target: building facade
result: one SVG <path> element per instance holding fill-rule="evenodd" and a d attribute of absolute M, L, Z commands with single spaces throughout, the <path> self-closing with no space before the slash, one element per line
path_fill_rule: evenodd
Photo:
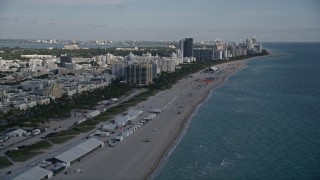
<path fill-rule="evenodd" d="M 195 56 L 196 60 L 213 60 L 214 58 L 214 50 L 209 48 L 195 48 L 193 54 L 194 52 L 194 58 Z"/>
<path fill-rule="evenodd" d="M 116 78 L 123 79 L 125 78 L 125 64 L 122 62 L 117 62 L 115 63 L 114 63 L 110 66 L 112 66 L 112 75 L 115 75 Z"/>
<path fill-rule="evenodd" d="M 72 62 L 72 57 L 70 55 L 64 54 L 66 55 L 61 55 L 60 60 L 60 62 L 63 66 L 65 63 L 72 63 L 73 61 Z"/>
<path fill-rule="evenodd" d="M 127 83 L 132 84 L 143 85 L 147 85 L 152 83 L 153 82 L 152 79 L 153 74 L 152 71 L 153 69 L 151 64 L 131 64 L 133 65 L 128 65 L 126 68 L 126 79 Z"/>
<path fill-rule="evenodd" d="M 180 48 L 183 53 L 183 57 L 193 57 L 193 38 L 186 38 L 180 41 Z"/>
<path fill-rule="evenodd" d="M 52 97 L 59 98 L 61 97 L 63 93 L 62 86 L 60 84 L 54 83 L 52 85 L 47 88 L 46 87 L 43 91 L 43 95 L 45 96 L 49 96 Z"/>

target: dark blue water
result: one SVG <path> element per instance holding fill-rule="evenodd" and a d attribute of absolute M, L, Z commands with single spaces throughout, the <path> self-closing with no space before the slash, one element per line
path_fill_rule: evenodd
<path fill-rule="evenodd" d="M 178 146 L 174 150 L 156 176 L 156 180 L 185 179 L 289 179 L 320 179 L 320 60 L 319 55 L 320 43 L 270 43 L 263 45 L 268 49 L 284 56 L 262 58 L 248 63 L 248 67 L 232 75 L 223 86 L 213 92 L 209 98 L 200 108 L 192 119 L 185 135 Z"/>

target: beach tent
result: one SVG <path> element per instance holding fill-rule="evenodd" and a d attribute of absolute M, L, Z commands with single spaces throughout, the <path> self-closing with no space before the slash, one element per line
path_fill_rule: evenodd
<path fill-rule="evenodd" d="M 109 136 L 109 132 L 102 131 L 98 130 L 95 131 L 95 132 L 90 135 L 90 136 L 94 136 L 105 137 Z"/>
<path fill-rule="evenodd" d="M 118 124 L 105 124 L 107 125 L 102 125 L 101 128 L 102 131 L 114 132 L 117 125 Z"/>
<path fill-rule="evenodd" d="M 125 126 L 128 121 L 131 120 L 130 116 L 128 115 L 124 116 L 118 116 L 115 121 L 115 123 L 118 127 Z"/>
<path fill-rule="evenodd" d="M 149 114 L 148 116 L 143 119 L 145 120 L 153 120 L 156 116 L 156 114 Z"/>
<path fill-rule="evenodd" d="M 160 109 L 153 109 L 152 108 L 151 113 L 159 114 L 163 111 Z"/>
<path fill-rule="evenodd" d="M 136 118 L 141 114 L 144 112 L 141 110 L 129 110 L 128 114 L 127 112 L 128 117 L 129 115 L 131 119 L 135 119 Z"/>

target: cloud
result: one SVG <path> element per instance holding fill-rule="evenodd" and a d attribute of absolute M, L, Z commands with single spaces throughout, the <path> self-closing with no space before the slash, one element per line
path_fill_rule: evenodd
<path fill-rule="evenodd" d="M 0 17 L 0 21 L 10 21 L 11 19 L 12 18 L 6 17 Z"/>
<path fill-rule="evenodd" d="M 183 12 L 179 13 L 165 13 L 159 14 L 151 13 L 153 14 L 145 13 L 141 13 L 138 15 L 143 16 L 150 16 L 148 17 L 152 16 L 165 17 L 207 17 L 207 15 L 206 14 L 198 13 L 188 13 Z"/>
<path fill-rule="evenodd" d="M 234 12 L 233 15 L 240 16 L 251 16 L 266 15 L 277 15 L 282 14 L 285 12 L 269 11 L 259 11 L 245 10 L 247 11 Z"/>
<path fill-rule="evenodd" d="M 28 3 L 33 4 L 40 4 L 57 5 L 119 5 L 123 4 L 127 2 L 131 2 L 135 0 L 29 0 Z M 26 0 L 10 0 L 13 1 L 20 2 Z"/>
<path fill-rule="evenodd" d="M 109 26 L 105 24 L 96 25 L 98 24 L 87 23 L 89 24 L 85 24 L 86 26 L 92 28 L 92 27 L 95 28 L 105 28 Z"/>
<path fill-rule="evenodd" d="M 17 17 L 12 17 L 14 18 L 10 17 L 9 17 L 4 16 L 0 17 L 0 22 L 6 22 L 10 21 L 17 22 L 19 21 L 19 18 Z"/>

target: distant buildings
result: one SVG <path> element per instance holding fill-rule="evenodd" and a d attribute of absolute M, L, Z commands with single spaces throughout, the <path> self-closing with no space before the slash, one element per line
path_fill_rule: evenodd
<path fill-rule="evenodd" d="M 112 75 L 115 75 L 116 78 L 123 79 L 125 78 L 125 66 L 124 62 L 123 62 L 119 61 L 121 62 L 116 62 L 111 64 L 112 70 Z"/>
<path fill-rule="evenodd" d="M 246 38 L 246 47 L 248 50 L 252 50 L 253 44 L 253 40 L 250 38 Z"/>
<path fill-rule="evenodd" d="M 210 48 L 194 48 L 194 53 L 193 51 L 194 57 L 198 60 L 214 60 L 214 50 Z"/>
<path fill-rule="evenodd" d="M 186 38 L 180 41 L 180 48 L 171 53 L 170 57 L 160 57 L 149 52 L 137 55 L 136 51 L 143 50 L 135 47 L 116 48 L 116 51 L 127 51 L 128 56 L 117 56 L 109 53 L 91 57 L 84 58 L 80 57 L 72 57 L 66 54 L 58 58 L 51 55 L 22 55 L 23 60 L 5 60 L 0 57 L 0 70 L 5 74 L 11 74 L 0 79 L 0 110 L 5 112 L 13 108 L 17 108 L 22 110 L 39 105 L 49 103 L 63 95 L 72 96 L 84 92 L 106 87 L 116 78 L 124 82 L 140 86 L 151 84 L 162 72 L 172 73 L 181 68 L 179 65 L 185 63 L 190 63 L 197 60 L 203 61 L 228 59 L 238 57 L 257 54 L 262 52 L 262 44 L 257 42 L 256 37 L 252 38 L 247 38 L 243 41 L 237 42 L 208 41 L 198 42 L 194 42 L 193 38 Z"/>
<path fill-rule="evenodd" d="M 257 43 L 256 38 L 254 37 L 252 38 L 246 38 L 245 41 L 242 41 L 238 43 L 228 43 L 219 41 L 215 41 L 209 45 L 214 47 L 210 48 L 194 48 L 193 51 L 193 57 L 194 57 L 198 60 L 216 60 L 229 59 L 235 57 L 251 55 L 257 54 L 262 52 L 262 44 Z M 194 43 L 198 46 L 200 44 Z M 203 42 L 201 42 L 201 45 L 203 45 Z"/>
<path fill-rule="evenodd" d="M 57 98 L 60 98 L 61 97 L 63 93 L 62 88 L 62 86 L 56 83 L 53 84 L 43 90 L 43 95 L 46 96 Z"/>
<path fill-rule="evenodd" d="M 55 56 L 49 55 L 39 55 L 35 54 L 33 55 L 21 55 L 22 58 L 39 59 L 46 59 L 57 58 Z"/>
<path fill-rule="evenodd" d="M 77 44 L 72 44 L 74 45 L 64 45 L 64 48 L 62 49 L 67 49 L 71 50 L 76 49 L 80 49 Z"/>

